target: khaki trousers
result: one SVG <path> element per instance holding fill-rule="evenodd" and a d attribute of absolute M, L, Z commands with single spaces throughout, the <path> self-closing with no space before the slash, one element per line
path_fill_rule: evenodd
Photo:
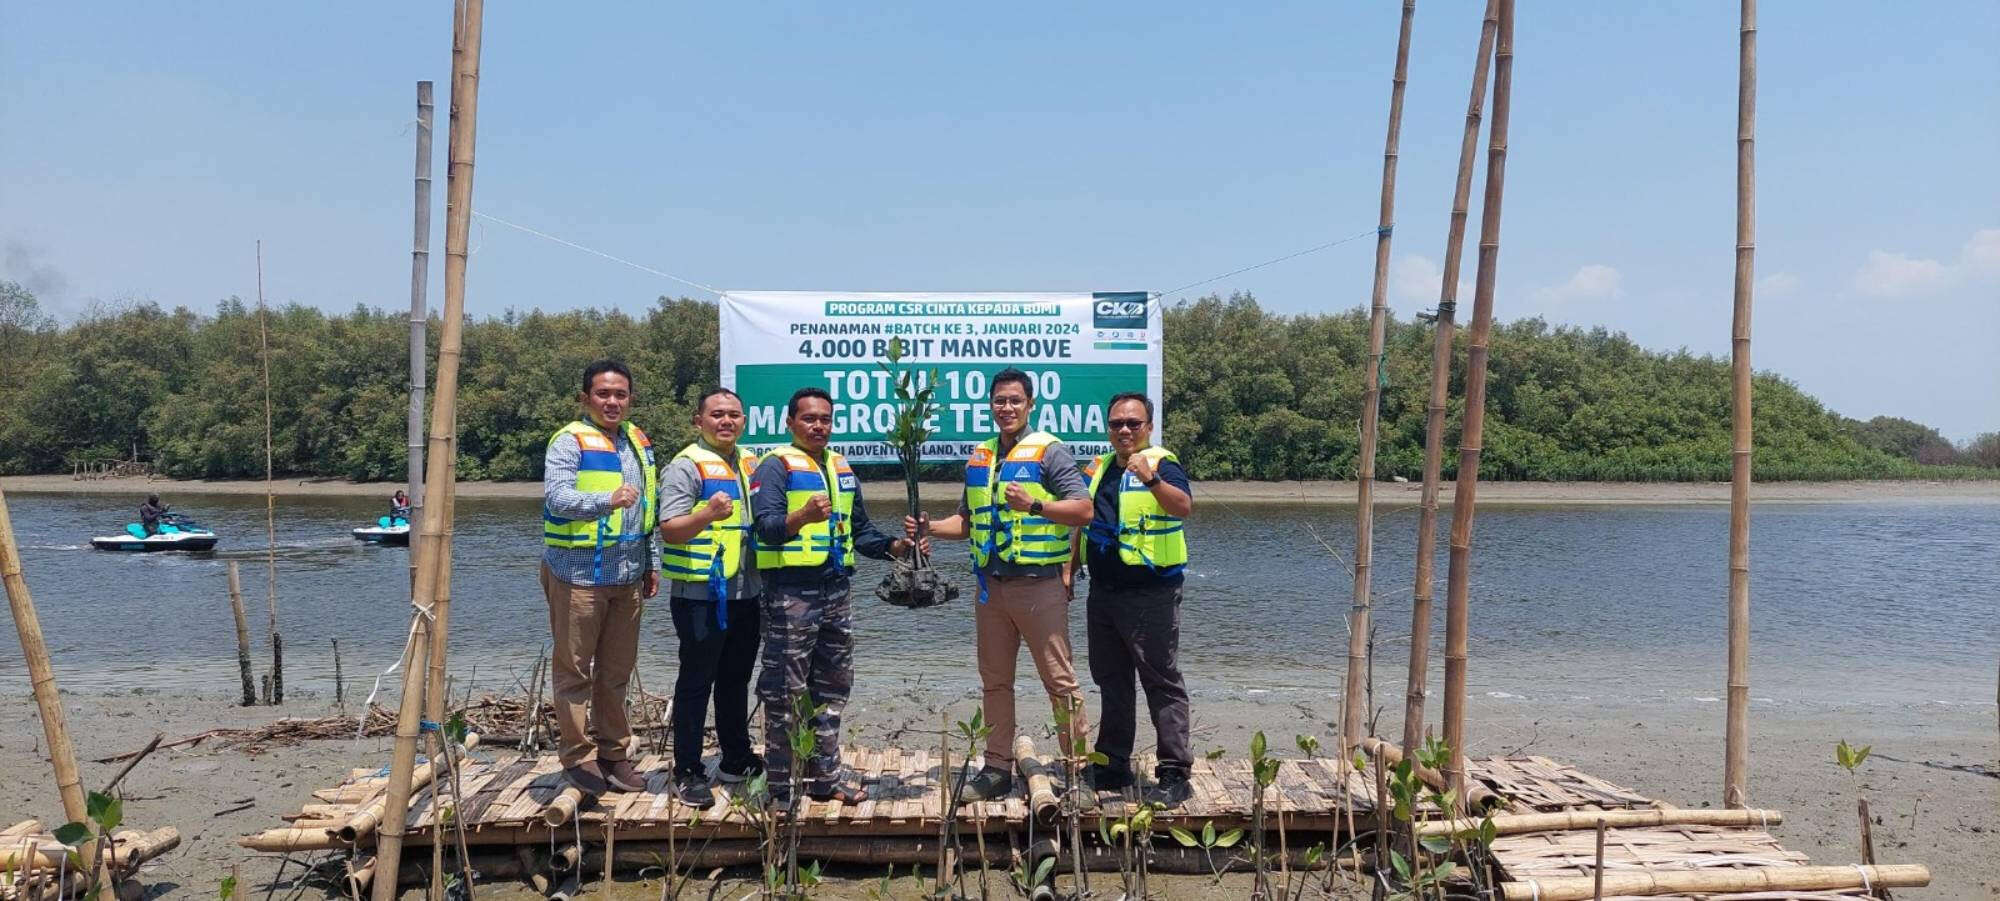
<path fill-rule="evenodd" d="M 540 581 L 547 600 L 553 644 L 552 659 L 553 705 L 560 733 L 560 760 L 566 768 L 588 761 L 594 748 L 597 758 L 606 762 L 626 759 L 625 743 L 632 736 L 625 701 L 637 660 L 640 621 L 644 606 L 641 583 L 616 586 L 577 586 L 561 580 L 544 563 Z"/>
<path fill-rule="evenodd" d="M 987 603 L 974 605 L 978 669 L 983 687 L 982 704 L 984 718 L 991 729 L 984 758 L 987 766 L 1010 767 L 1014 761 L 1013 748 L 1016 726 L 1014 679 L 1020 646 L 1025 641 L 1058 722 L 1065 705 L 1072 709 L 1068 731 L 1073 748 L 1076 738 L 1088 735 L 1083 698 L 1075 673 L 1068 630 L 1069 595 L 1058 576 L 1042 577 L 992 577 L 987 580 Z"/>

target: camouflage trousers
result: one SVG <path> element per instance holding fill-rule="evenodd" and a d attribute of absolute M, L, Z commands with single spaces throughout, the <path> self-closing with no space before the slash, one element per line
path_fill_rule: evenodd
<path fill-rule="evenodd" d="M 782 792 L 788 784 L 794 763 L 791 736 L 800 695 L 806 696 L 813 708 L 826 708 L 810 722 L 817 742 L 801 773 L 802 785 L 811 790 L 829 789 L 839 777 L 841 716 L 853 688 L 852 623 L 848 580 L 840 579 L 812 586 L 768 584 L 762 599 L 762 666 L 756 690 L 764 711 L 766 769 L 772 790 Z"/>

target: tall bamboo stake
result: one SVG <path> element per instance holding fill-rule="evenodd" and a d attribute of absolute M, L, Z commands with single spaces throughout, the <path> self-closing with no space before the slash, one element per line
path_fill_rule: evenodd
<path fill-rule="evenodd" d="M 1752 372 L 1750 355 L 1755 243 L 1755 192 L 1754 137 L 1756 89 L 1756 0 L 1741 0 L 1736 188 L 1736 245 L 1732 328 L 1733 434 L 1729 553 L 1729 591 L 1727 655 L 1727 707 L 1724 802 L 1728 808 L 1747 805 L 1747 707 L 1749 699 L 1749 501 L 1752 478 Z"/>
<path fill-rule="evenodd" d="M 1460 152 L 1433 336 L 1431 377 L 1426 426 L 1425 453 L 1416 552 L 1410 652 L 1402 742 L 1405 752 L 1415 750 L 1423 740 L 1434 585 L 1434 563 L 1438 502 L 1455 324 L 1455 313 L 1466 219 L 1498 17 L 1498 0 L 1487 0 L 1478 46 Z"/>
<path fill-rule="evenodd" d="M 1469 330 L 1464 421 L 1455 489 L 1447 583 L 1448 588 L 1444 710 L 1445 740 L 1451 749 L 1446 774 L 1458 798 L 1466 799 L 1464 726 L 1472 530 L 1483 432 L 1488 350 L 1497 267 L 1507 145 L 1513 53 L 1514 0 L 1499 0 L 1493 79 L 1492 113 L 1472 323 Z"/>
<path fill-rule="evenodd" d="M 419 529 L 424 508 L 424 443 L 423 420 L 426 372 L 427 287 L 432 179 L 433 82 L 424 80 L 417 82 L 417 136 L 416 146 L 409 352 L 410 360 L 410 392 L 407 425 L 407 490 L 410 506 L 409 525 L 412 533 Z M 411 584 L 416 582 L 417 556 L 413 552 L 409 557 Z"/>
<path fill-rule="evenodd" d="M 450 563 L 448 531 L 455 493 L 455 455 L 456 404 L 463 318 L 464 286 L 470 216 L 483 0 L 460 0 L 455 6 L 453 37 L 453 74 L 448 142 L 445 296 L 425 480 L 437 503 L 425 518 L 413 551 L 421 556 L 411 602 L 416 606 L 410 643 L 405 653 L 401 702 L 385 806 L 387 814 L 379 828 L 377 847 L 378 873 L 372 890 L 373 901 L 394 901 L 417 745 L 425 699 L 426 670 L 433 654 L 442 655 L 445 633 L 442 626 L 433 634 L 430 620 L 438 612 L 441 584 L 448 586 Z"/>
<path fill-rule="evenodd" d="M 262 376 L 264 396 L 267 522 L 267 602 L 272 660 L 270 701 L 274 705 L 283 703 L 282 639 L 278 628 L 275 561 L 275 501 L 273 487 L 272 407 L 267 318 L 267 310 L 264 297 L 261 260 L 261 239 L 256 244 L 258 302 Z"/>
<path fill-rule="evenodd" d="M 257 697 L 250 652 L 250 643 L 245 606 L 242 598 L 237 562 L 233 560 L 227 562 L 227 578 L 228 590 L 236 632 L 238 655 L 238 663 L 242 694 L 242 706 L 252 706 L 256 703 Z"/>
<path fill-rule="evenodd" d="M 0 579 L 4 585 L 41 721 L 65 816 L 69 822 L 88 822 L 86 799 L 82 788 L 74 748 L 70 739 L 46 644 L 32 598 L 22 570 L 21 560 L 4 494 L 0 491 Z M 94 841 L 77 846 L 82 860 L 95 860 Z M 108 885 L 103 869 L 99 871 L 99 884 Z"/>
<path fill-rule="evenodd" d="M 1353 600 L 1349 618 L 1349 638 L 1342 727 L 1344 762 L 1358 740 L 1364 717 L 1364 680 L 1372 604 L 1371 587 L 1373 524 L 1372 498 L 1379 425 L 1381 367 L 1385 351 L 1387 308 L 1386 295 L 1391 246 L 1400 124 L 1404 99 L 1415 0 L 1403 1 L 1383 162 L 1376 255 L 1372 287 L 1368 356 L 1364 368 L 1364 388 L 1357 481 L 1356 542 L 1354 560 Z"/>

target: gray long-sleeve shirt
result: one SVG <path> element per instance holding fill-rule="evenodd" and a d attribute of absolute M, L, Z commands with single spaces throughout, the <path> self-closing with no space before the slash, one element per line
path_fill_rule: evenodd
<path fill-rule="evenodd" d="M 577 586 L 605 586 L 634 584 L 653 568 L 652 534 L 639 541 L 608 541 L 597 548 L 567 548 L 545 547 L 544 562 L 561 581 Z M 564 434 L 551 441 L 545 453 L 544 514 L 572 520 L 593 520 L 605 518 L 612 510 L 609 492 L 585 492 L 575 489 L 582 450 L 574 435 Z M 645 481 L 639 449 L 626 440 L 622 427 L 609 435 L 619 455 L 624 483 L 644 493 Z M 637 532 L 642 526 L 630 517 L 641 516 L 640 503 L 626 509 L 625 531 Z"/>

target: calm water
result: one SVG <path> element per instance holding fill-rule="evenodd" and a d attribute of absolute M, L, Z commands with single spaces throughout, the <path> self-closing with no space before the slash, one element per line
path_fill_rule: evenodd
<path fill-rule="evenodd" d="M 2000 646 L 2000 504 L 1760 505 L 1753 528 L 1753 695 L 1761 704 L 1803 707 L 1992 705 L 1996 646 Z M 1722 691 L 1727 510 L 1716 507 L 1483 509 L 1475 537 L 1471 689 L 1478 697 L 1573 704 L 1711 704 Z M 167 499 L 225 536 L 216 558 L 93 552 L 86 539 L 122 528 L 137 500 L 26 494 L 9 497 L 29 579 L 66 690 L 235 690 L 234 641 L 223 560 L 239 559 L 260 660 L 264 621 L 263 499 L 192 496 Z M 1204 501 L 1193 534 L 1195 558 L 1183 613 L 1183 664 L 1196 695 L 1215 698 L 1257 692 L 1323 699 L 1337 688 L 1346 644 L 1340 618 L 1349 597 L 1352 511 L 1336 507 L 1237 506 Z M 277 568 L 289 688 L 331 694 L 331 638 L 339 637 L 350 693 L 397 657 L 408 625 L 406 550 L 360 545 L 346 531 L 382 512 L 376 500 L 289 499 L 279 505 Z M 523 673 L 546 640 L 545 608 L 535 579 L 540 547 L 534 502 L 465 500 L 458 505 L 452 639 L 454 672 L 491 686 Z M 894 690 L 913 681 L 951 691 L 974 686 L 968 601 L 929 611 L 901 611 L 871 597 L 883 565 L 864 560 L 857 616 L 859 692 Z M 1381 697 L 1398 695 L 1407 635 L 1415 513 L 1403 510 L 1378 517 L 1377 577 Z M 663 607 L 646 619 L 644 681 L 656 691 L 670 685 L 675 643 Z M 0 681 L 18 686 L 22 665 L 16 644 L 0 641 Z M 940 557 L 971 594 L 969 567 L 958 545 Z"/>

